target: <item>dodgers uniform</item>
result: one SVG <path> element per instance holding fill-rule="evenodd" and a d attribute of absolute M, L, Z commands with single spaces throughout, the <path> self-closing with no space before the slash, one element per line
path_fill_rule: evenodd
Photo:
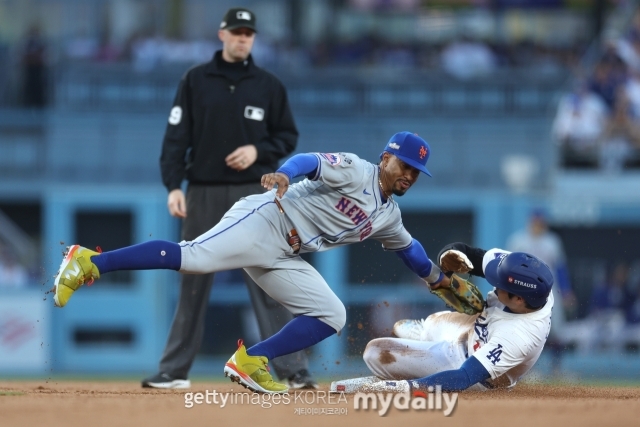
<path fill-rule="evenodd" d="M 552 293 L 549 294 L 546 304 L 539 310 L 524 314 L 517 314 L 505 311 L 505 305 L 499 301 L 494 291 L 490 291 L 487 296 L 485 308 L 482 313 L 474 316 L 453 312 L 438 312 L 423 320 L 416 339 L 396 338 L 379 338 L 370 342 L 363 356 L 366 364 L 375 375 L 383 379 L 410 379 L 430 376 L 440 372 L 459 369 L 466 360 L 471 357 L 476 358 L 489 374 L 491 378 L 474 385 L 469 389 L 481 390 L 498 387 L 511 387 L 534 366 L 542 351 L 550 330 L 551 315 L 554 302 Z M 496 248 L 486 252 L 482 260 L 483 272 L 489 262 L 512 252 Z"/>

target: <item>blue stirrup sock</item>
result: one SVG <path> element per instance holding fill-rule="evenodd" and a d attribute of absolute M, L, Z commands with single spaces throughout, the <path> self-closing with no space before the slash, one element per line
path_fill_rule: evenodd
<path fill-rule="evenodd" d="M 305 349 L 338 332 L 333 328 L 317 318 L 302 315 L 295 318 L 288 323 L 277 333 L 271 337 L 251 347 L 247 350 L 247 354 L 251 356 L 266 356 L 269 360 L 281 356 Z"/>
<path fill-rule="evenodd" d="M 91 257 L 91 261 L 96 265 L 101 274 L 114 271 L 123 270 L 140 270 L 167 269 L 179 271 L 181 264 L 181 249 L 179 244 L 167 241 L 157 240 L 151 241 L 107 252 Z"/>

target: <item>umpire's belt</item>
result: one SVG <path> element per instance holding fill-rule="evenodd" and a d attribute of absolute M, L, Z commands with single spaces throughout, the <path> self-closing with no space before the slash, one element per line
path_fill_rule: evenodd
<path fill-rule="evenodd" d="M 301 247 L 301 240 L 295 228 L 292 228 L 287 234 L 287 242 L 290 246 L 296 256 L 299 252 Z M 274 200 L 275 203 L 278 207 L 280 213 L 285 214 L 285 212 L 281 204 L 276 197 Z"/>

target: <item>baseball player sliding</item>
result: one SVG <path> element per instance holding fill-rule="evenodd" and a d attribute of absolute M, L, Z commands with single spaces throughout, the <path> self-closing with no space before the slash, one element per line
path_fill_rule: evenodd
<path fill-rule="evenodd" d="M 422 320 L 400 320 L 394 326 L 394 334 L 399 338 L 380 338 L 372 340 L 366 347 L 363 359 L 375 377 L 366 377 L 333 382 L 331 391 L 355 392 L 360 391 L 391 391 L 406 392 L 440 385 L 443 391 L 478 390 L 514 386 L 521 377 L 533 367 L 540 355 L 550 330 L 551 313 L 554 301 L 551 292 L 553 276 L 548 266 L 536 257 L 522 252 L 510 252 L 500 249 L 482 250 L 458 242 L 444 247 L 438 257 L 442 271 L 453 280 L 455 290 L 456 273 L 469 273 L 483 277 L 496 288 L 488 296 L 481 312 L 474 315 L 456 312 L 438 312 Z M 464 307 L 454 305 L 450 305 L 459 311 L 466 311 Z"/>
<path fill-rule="evenodd" d="M 483 303 L 473 291 L 473 287 L 461 279 L 452 281 L 428 257 L 421 244 L 410 235 L 404 227 L 399 208 L 393 197 L 403 195 L 417 180 L 420 172 L 430 175 L 426 166 L 431 150 L 426 141 L 411 132 L 400 132 L 391 137 L 380 156 L 380 162 L 377 166 L 352 154 L 298 154 L 286 161 L 276 172 L 263 175 L 261 182 L 268 191 L 260 195 L 252 195 L 238 201 L 212 229 L 193 240 L 177 243 L 156 240 L 100 254 L 78 245 L 71 246 L 64 258 L 54 284 L 56 305 L 62 307 L 82 284 L 99 278 L 105 273 L 120 270 L 170 269 L 189 274 L 201 274 L 242 267 L 259 286 L 296 316 L 280 332 L 248 349 L 239 340 L 238 349 L 225 365 L 224 371 L 231 379 L 252 390 L 267 393 L 281 393 L 289 391 L 287 386 L 274 382 L 267 366 L 268 360 L 307 348 L 340 331 L 346 322 L 346 311 L 343 304 L 316 270 L 300 257 L 300 253 L 322 251 L 372 238 L 380 241 L 385 249 L 395 252 L 409 268 L 431 285 L 440 284 L 436 292 L 448 297 L 451 302 L 464 301 L 468 309 L 482 307 Z M 300 182 L 290 185 L 294 177 L 307 177 Z"/>

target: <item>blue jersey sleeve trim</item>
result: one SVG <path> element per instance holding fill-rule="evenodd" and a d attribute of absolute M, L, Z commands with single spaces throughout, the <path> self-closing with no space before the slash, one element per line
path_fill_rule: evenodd
<path fill-rule="evenodd" d="M 314 154 L 306 153 L 300 153 L 302 154 L 297 154 L 287 160 L 277 171 L 277 172 L 286 174 L 289 178 L 290 181 L 299 176 L 315 177 L 319 168 L 319 159 Z"/>
<path fill-rule="evenodd" d="M 477 383 L 482 382 L 490 378 L 490 374 L 477 358 L 472 356 L 465 361 L 459 369 L 446 371 L 415 380 L 409 382 L 418 384 L 419 388 L 427 390 L 430 387 L 441 386 L 443 392 L 455 392 L 464 390 Z"/>
<path fill-rule="evenodd" d="M 409 268 L 421 278 L 427 277 L 430 275 L 432 267 L 432 263 L 422 245 L 416 239 L 412 239 L 412 244 L 406 248 L 395 252 L 398 256 L 405 264 Z"/>

